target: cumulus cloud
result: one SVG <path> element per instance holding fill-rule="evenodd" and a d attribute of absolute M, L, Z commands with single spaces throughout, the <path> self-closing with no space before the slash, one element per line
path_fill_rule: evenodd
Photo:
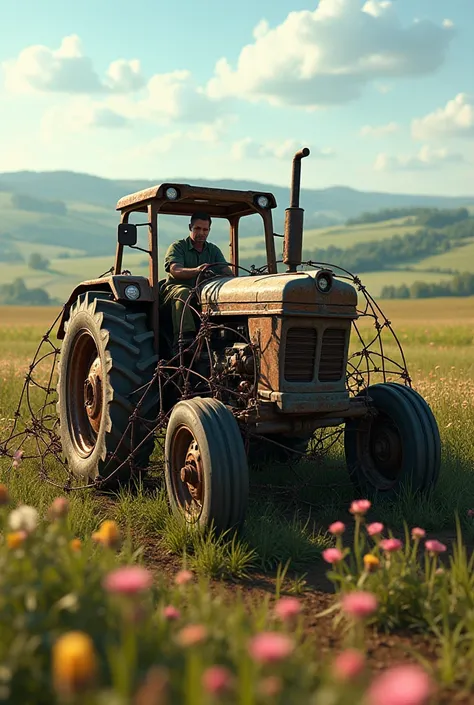
<path fill-rule="evenodd" d="M 360 136 L 379 137 L 383 137 L 388 135 L 393 134 L 399 131 L 399 125 L 395 122 L 391 122 L 385 125 L 375 126 L 367 125 L 362 127 L 360 131 Z"/>
<path fill-rule="evenodd" d="M 450 137 L 474 137 L 474 102 L 471 101 L 468 95 L 464 93 L 460 93 L 452 100 L 448 101 L 444 108 L 440 108 L 422 118 L 413 120 L 412 125 L 412 135 L 414 139 L 421 140 Z"/>
<path fill-rule="evenodd" d="M 231 149 L 231 153 L 234 159 L 239 160 L 249 159 L 272 158 L 282 160 L 290 159 L 302 146 L 302 142 L 290 139 L 282 142 L 259 142 L 248 137 L 234 143 Z M 334 156 L 334 151 L 330 148 L 315 149 L 311 147 L 311 156 L 315 158 L 327 159 Z"/>
<path fill-rule="evenodd" d="M 138 90 L 144 84 L 139 61 L 135 59 L 130 61 L 121 59 L 112 62 L 102 80 L 93 66 L 92 59 L 83 54 L 80 38 L 75 34 L 63 38 L 58 49 L 54 49 L 41 45 L 32 45 L 22 50 L 17 58 L 4 62 L 3 67 L 6 88 L 13 92 L 48 92 L 74 94 L 123 93 Z"/>
<path fill-rule="evenodd" d="M 218 146 L 230 123 L 234 122 L 234 118 L 221 118 L 211 123 L 188 129 L 175 130 L 165 133 L 163 133 L 148 141 L 139 145 L 130 151 L 130 156 L 134 158 L 145 158 L 151 155 L 159 155 L 168 153 L 173 149 L 184 142 L 195 143 L 200 143 L 209 147 Z"/>
<path fill-rule="evenodd" d="M 207 83 L 207 93 L 214 98 L 237 96 L 253 101 L 262 100 L 274 105 L 319 106 L 344 103 L 360 96 L 364 87 L 371 81 L 428 74 L 434 72 L 443 62 L 454 31 L 451 27 L 441 27 L 426 19 L 403 27 L 392 4 L 386 0 L 369 0 L 361 7 L 360 0 L 321 0 L 315 10 L 292 11 L 281 24 L 271 29 L 267 21 L 261 21 L 254 30 L 254 41 L 241 49 L 235 69 L 225 57 L 216 62 L 214 77 Z"/>
<path fill-rule="evenodd" d="M 65 105 L 55 106 L 46 111 L 41 122 L 41 133 L 44 140 L 48 142 L 55 140 L 59 130 L 64 133 L 78 133 L 93 128 L 118 129 L 130 127 L 132 123 L 129 119 L 111 109 L 107 105 L 95 102 L 89 98 L 75 98 Z"/>
<path fill-rule="evenodd" d="M 411 155 L 391 156 L 385 153 L 380 153 L 375 160 L 374 167 L 375 171 L 407 171 L 430 170 L 438 169 L 448 164 L 458 164 L 466 162 L 462 154 L 449 152 L 446 148 L 434 150 L 425 144 L 416 155 Z"/>

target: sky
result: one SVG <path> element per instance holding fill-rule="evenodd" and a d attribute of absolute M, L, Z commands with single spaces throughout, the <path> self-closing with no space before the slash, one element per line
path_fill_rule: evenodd
<path fill-rule="evenodd" d="M 0 172 L 69 170 L 111 178 L 139 178 L 155 183 L 176 178 L 245 179 L 278 185 L 289 184 L 292 154 L 305 145 L 312 151 L 302 167 L 303 187 L 321 188 L 339 185 L 365 190 L 419 194 L 474 195 L 474 0 L 241 0 L 237 3 L 214 0 L 167 2 L 160 0 L 82 0 L 78 4 L 57 0 L 22 0 L 22 4 L 0 0 L 2 39 L 0 47 Z"/>

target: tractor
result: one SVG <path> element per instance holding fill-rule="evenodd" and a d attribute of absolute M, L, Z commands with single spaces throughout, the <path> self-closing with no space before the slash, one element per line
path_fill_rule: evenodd
<path fill-rule="evenodd" d="M 265 442 L 303 454 L 316 431 L 343 425 L 345 459 L 350 477 L 359 496 L 381 496 L 396 499 L 401 488 L 408 485 L 416 492 L 427 492 L 435 486 L 440 469 L 440 438 L 436 421 L 426 401 L 410 385 L 409 378 L 366 385 L 354 394 L 347 382 L 351 331 L 359 316 L 357 287 L 337 276 L 329 265 L 302 269 L 303 210 L 300 206 L 301 160 L 310 154 L 306 147 L 293 157 L 290 206 L 286 209 L 283 242 L 283 272 L 278 269 L 272 211 L 278 206 L 272 193 L 195 186 L 169 182 L 123 197 L 116 203 L 120 218 L 113 274 L 77 285 L 65 305 L 57 334 L 61 341 L 57 405 L 62 453 L 73 477 L 111 487 L 147 470 L 157 442 L 162 439 L 165 483 L 172 512 L 203 528 L 212 526 L 223 532 L 243 526 L 248 502 L 250 456 L 262 453 Z M 227 220 L 231 239 L 229 263 L 234 276 L 221 276 L 212 267 L 200 277 L 187 302 L 199 322 L 195 342 L 172 357 L 170 319 L 161 305 L 158 246 L 162 216 L 189 216 L 197 210 L 205 210 L 213 219 Z M 259 216 L 263 225 L 266 265 L 245 271 L 239 264 L 239 228 L 248 216 Z M 122 268 L 125 248 L 145 250 L 149 261 L 149 277 L 137 276 Z M 137 247 L 139 226 L 148 230 L 148 247 Z M 134 222 L 141 216 L 146 222 Z"/>

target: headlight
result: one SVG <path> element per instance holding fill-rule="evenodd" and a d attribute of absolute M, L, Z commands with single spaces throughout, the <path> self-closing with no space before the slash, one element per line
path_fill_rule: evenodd
<path fill-rule="evenodd" d="M 168 189 L 167 187 L 165 194 L 167 199 L 170 200 L 176 200 L 178 197 L 178 191 L 177 189 L 173 187 L 169 187 Z"/>
<path fill-rule="evenodd" d="M 332 276 L 330 272 L 322 272 L 317 275 L 316 280 L 316 284 L 319 290 L 323 293 L 328 293 L 332 286 Z"/>
<path fill-rule="evenodd" d="M 136 285 L 130 284 L 132 285 L 128 285 L 125 289 L 125 295 L 128 299 L 133 300 L 137 300 L 140 296 L 140 290 L 138 286 Z"/>
<path fill-rule="evenodd" d="M 263 195 L 261 195 L 257 197 L 257 205 L 261 208 L 267 208 L 269 204 L 269 199 L 265 196 Z"/>

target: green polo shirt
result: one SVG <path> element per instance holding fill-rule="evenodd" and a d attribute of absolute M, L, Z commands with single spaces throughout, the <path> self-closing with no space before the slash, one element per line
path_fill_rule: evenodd
<path fill-rule="evenodd" d="M 196 276 L 189 280 L 177 279 L 170 274 L 170 266 L 175 263 L 187 268 L 195 268 L 202 264 L 209 264 L 226 263 L 226 259 L 220 249 L 215 245 L 207 241 L 204 245 L 202 252 L 198 252 L 194 247 L 191 238 L 187 238 L 175 242 L 170 245 L 166 253 L 164 261 L 164 266 L 165 270 L 168 274 L 167 283 L 175 283 L 183 286 L 194 287 L 196 282 Z"/>

